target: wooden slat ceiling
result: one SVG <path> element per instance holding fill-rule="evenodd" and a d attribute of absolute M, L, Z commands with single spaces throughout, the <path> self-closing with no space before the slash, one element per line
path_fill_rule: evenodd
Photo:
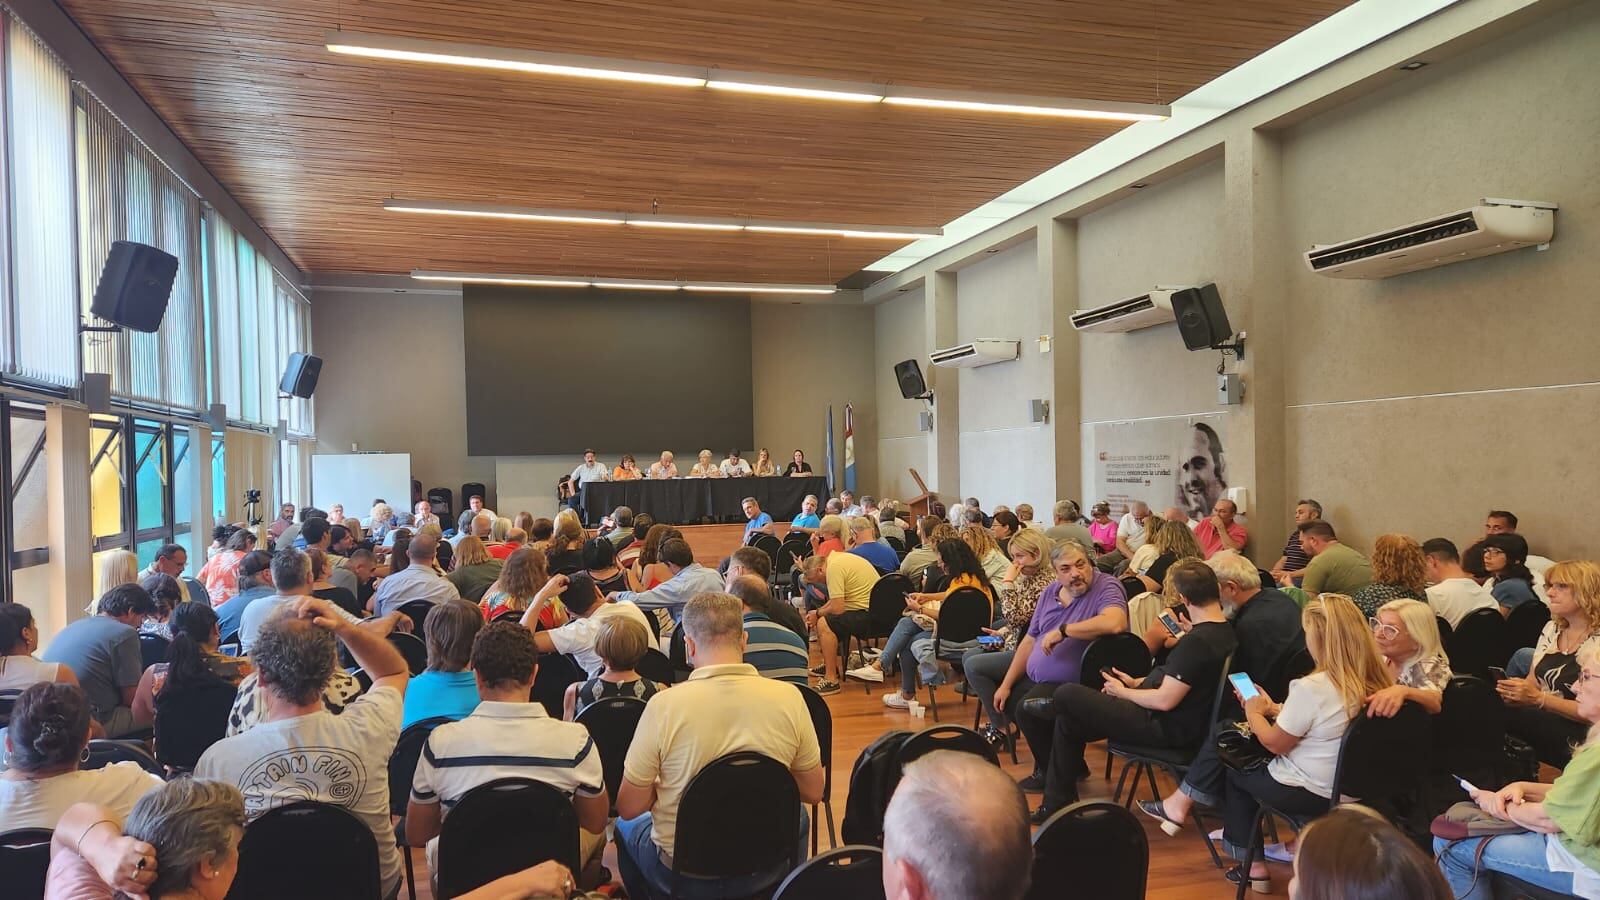
<path fill-rule="evenodd" d="M 1010 0 L 1001 4 L 948 0 L 483 0 L 58 0 L 259 223 L 306 271 L 382 273 L 427 269 L 789 283 L 835 282 L 894 248 L 894 242 L 478 221 L 384 212 L 383 197 L 647 211 L 656 200 L 662 213 L 939 226 L 1114 133 L 1108 124 L 833 103 L 368 61 L 328 53 L 322 37 L 332 29 L 792 75 L 1138 102 L 1166 103 L 1336 11 L 1351 0 Z"/>

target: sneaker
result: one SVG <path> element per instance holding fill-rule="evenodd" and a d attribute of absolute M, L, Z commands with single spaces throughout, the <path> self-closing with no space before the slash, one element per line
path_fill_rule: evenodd
<path fill-rule="evenodd" d="M 1020 781 L 1017 787 L 1026 793 L 1042 793 L 1045 786 L 1045 776 L 1041 773 L 1035 772 Z"/>
<path fill-rule="evenodd" d="M 965 680 L 959 680 L 955 686 L 954 689 L 957 694 L 968 697 L 976 696 L 975 692 Z"/>
<path fill-rule="evenodd" d="M 864 665 L 846 672 L 846 676 L 858 680 L 879 683 L 884 682 L 884 674 L 882 670 L 870 665 Z"/>
<path fill-rule="evenodd" d="M 879 648 L 869 647 L 858 652 L 862 659 L 868 661 L 877 660 L 881 655 L 881 651 Z"/>
<path fill-rule="evenodd" d="M 826 670 L 824 664 L 819 664 L 808 670 L 811 675 L 820 677 L 824 675 Z"/>
<path fill-rule="evenodd" d="M 838 682 L 824 679 L 816 684 L 815 688 L 819 694 L 825 695 L 837 693 L 841 690 Z"/>
<path fill-rule="evenodd" d="M 911 702 L 897 691 L 893 691 L 882 694 L 882 700 L 885 706 L 895 709 L 908 709 Z"/>

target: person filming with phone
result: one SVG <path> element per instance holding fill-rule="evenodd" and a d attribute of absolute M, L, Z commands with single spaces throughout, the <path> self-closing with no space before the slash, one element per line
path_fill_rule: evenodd
<path fill-rule="evenodd" d="M 1168 628 L 1182 634 L 1163 663 L 1141 680 L 1115 669 L 1102 670 L 1103 687 L 1099 690 L 1076 683 L 1064 684 L 1055 690 L 1055 734 L 1046 775 L 1043 803 L 1032 819 L 1038 825 L 1059 809 L 1078 801 L 1077 778 L 1089 771 L 1083 757 L 1086 743 L 1106 738 L 1146 746 L 1196 749 L 1210 731 L 1210 713 L 1223 669 L 1238 643 L 1222 607 L 1216 574 L 1202 562 L 1193 559 L 1176 562 L 1169 570 L 1168 583 L 1183 604 L 1185 619 L 1174 617 L 1170 610 L 1161 614 Z"/>

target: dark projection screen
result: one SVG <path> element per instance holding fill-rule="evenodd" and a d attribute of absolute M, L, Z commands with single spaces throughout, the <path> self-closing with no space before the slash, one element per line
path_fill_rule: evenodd
<path fill-rule="evenodd" d="M 619 452 L 659 448 L 681 453 L 713 447 L 719 459 L 728 447 L 751 448 L 753 427 L 750 305 L 747 296 L 698 296 L 682 293 L 500 287 L 463 285 L 468 445 L 469 455 L 504 456 L 577 453 L 590 446 L 609 459 Z"/>

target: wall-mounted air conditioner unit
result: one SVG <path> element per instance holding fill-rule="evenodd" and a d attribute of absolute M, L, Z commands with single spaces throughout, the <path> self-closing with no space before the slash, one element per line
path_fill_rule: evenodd
<path fill-rule="evenodd" d="M 1332 277 L 1363 279 L 1382 278 L 1549 242 L 1553 235 L 1554 203 L 1484 198 L 1473 208 L 1332 245 L 1317 245 L 1303 255 L 1311 272 Z"/>
<path fill-rule="evenodd" d="M 1090 309 L 1080 310 L 1070 316 L 1071 323 L 1075 330 L 1087 332 L 1126 332 L 1175 321 L 1171 300 L 1174 289 L 1157 289 L 1150 292 Z"/>
<path fill-rule="evenodd" d="M 929 357 L 933 365 L 943 367 L 970 368 L 1018 359 L 1020 354 L 1020 342 L 1011 340 L 983 339 L 961 344 L 953 347 L 934 351 Z"/>

